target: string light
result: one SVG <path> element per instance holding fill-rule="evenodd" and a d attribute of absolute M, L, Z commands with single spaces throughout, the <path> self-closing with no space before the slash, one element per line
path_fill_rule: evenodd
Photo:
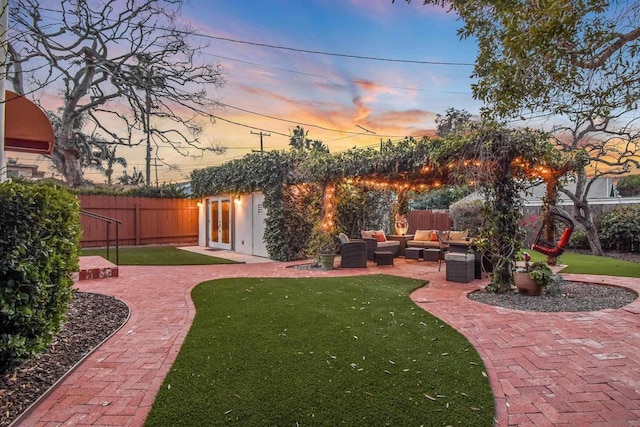
<path fill-rule="evenodd" d="M 334 228 L 334 218 L 336 213 L 336 209 L 335 204 L 333 200 L 335 195 L 335 184 L 328 184 L 325 189 L 324 198 L 323 203 L 325 210 L 324 216 L 322 222 L 322 228 L 326 231 L 332 231 Z"/>

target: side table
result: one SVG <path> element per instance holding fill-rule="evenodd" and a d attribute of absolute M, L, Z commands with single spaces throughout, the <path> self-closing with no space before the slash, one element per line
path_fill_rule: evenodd
<path fill-rule="evenodd" d="M 398 256 L 405 256 L 405 249 L 407 246 L 407 241 L 409 240 L 413 240 L 414 236 L 414 234 L 401 235 L 396 235 L 392 234 L 387 236 L 388 240 L 397 241 L 401 242 L 400 243 L 399 252 Z"/>
<path fill-rule="evenodd" d="M 445 254 L 446 270 L 446 280 L 455 282 L 468 283 L 475 279 L 474 268 L 475 258 L 474 254 L 454 253 L 450 252 Z"/>

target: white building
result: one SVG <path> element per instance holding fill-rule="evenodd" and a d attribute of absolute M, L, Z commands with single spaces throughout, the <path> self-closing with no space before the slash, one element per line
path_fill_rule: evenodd
<path fill-rule="evenodd" d="M 266 210 L 263 205 L 265 196 L 259 192 L 235 196 L 229 195 L 214 196 L 205 198 L 199 203 L 199 234 L 198 245 L 206 247 L 229 250 L 248 255 L 264 257 L 269 257 L 263 238 L 265 229 Z"/>

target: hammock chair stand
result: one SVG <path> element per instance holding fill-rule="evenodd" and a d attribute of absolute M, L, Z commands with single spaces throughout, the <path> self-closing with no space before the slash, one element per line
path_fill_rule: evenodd
<path fill-rule="evenodd" d="M 565 211 L 555 206 L 551 206 L 547 218 L 540 227 L 535 241 L 530 248 L 534 250 L 548 256 L 556 257 L 562 254 L 569 240 L 574 228 L 574 223 L 569 214 Z M 557 242 L 551 242 L 545 239 L 544 236 L 545 227 L 548 220 L 562 222 L 566 226 Z"/>

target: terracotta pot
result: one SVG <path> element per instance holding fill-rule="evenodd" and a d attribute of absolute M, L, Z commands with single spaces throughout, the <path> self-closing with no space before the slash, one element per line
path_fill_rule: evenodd
<path fill-rule="evenodd" d="M 540 285 L 531 278 L 528 273 L 519 273 L 515 272 L 517 273 L 513 273 L 514 281 L 519 293 L 526 296 L 537 296 L 541 294 L 542 290 L 542 286 Z"/>

